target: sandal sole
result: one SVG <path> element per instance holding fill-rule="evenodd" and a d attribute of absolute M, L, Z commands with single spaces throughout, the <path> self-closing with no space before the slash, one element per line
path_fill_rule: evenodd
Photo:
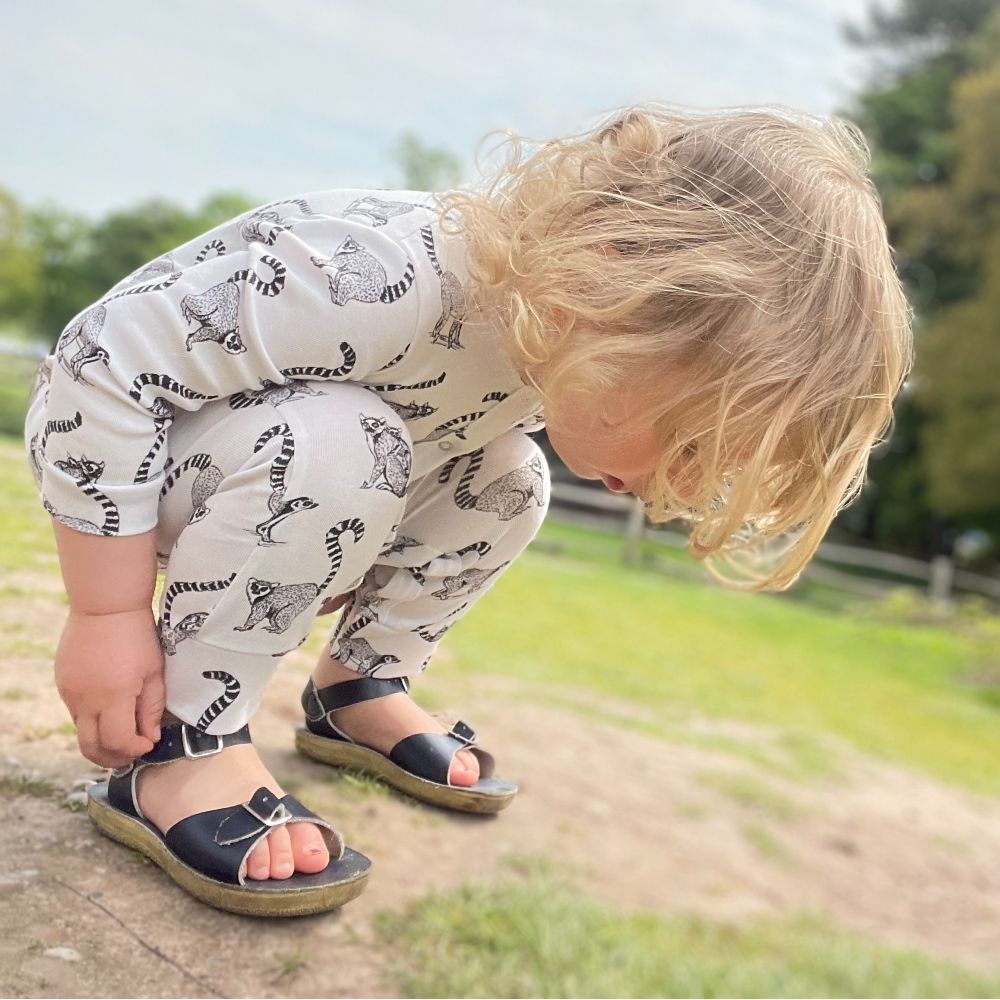
<path fill-rule="evenodd" d="M 313 874 L 299 872 L 288 879 L 249 880 L 244 887 L 218 881 L 198 872 L 179 859 L 169 850 L 158 830 L 150 824 L 120 811 L 108 802 L 106 785 L 102 783 L 88 789 L 88 815 L 100 831 L 111 839 L 140 852 L 159 866 L 170 878 L 198 900 L 220 909 L 239 914 L 258 916 L 294 916 L 318 913 L 338 908 L 358 896 L 365 889 L 372 862 L 362 854 L 346 847 L 342 858 L 333 861 L 321 872 Z M 332 875 L 342 875 L 335 881 L 329 881 Z"/>
<path fill-rule="evenodd" d="M 404 770 L 376 750 L 319 736 L 300 726 L 295 730 L 296 749 L 305 756 L 331 766 L 357 769 L 378 778 L 398 790 L 427 803 L 463 812 L 482 814 L 494 814 L 506 808 L 516 796 L 517 791 L 489 793 L 445 785 L 425 779 Z"/>

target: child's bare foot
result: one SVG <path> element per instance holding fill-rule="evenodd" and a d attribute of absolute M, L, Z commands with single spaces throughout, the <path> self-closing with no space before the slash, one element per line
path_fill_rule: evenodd
<path fill-rule="evenodd" d="M 196 759 L 183 758 L 163 764 L 143 768 L 137 779 L 137 795 L 142 813 L 162 832 L 180 820 L 196 813 L 247 801 L 259 787 L 264 786 L 280 797 L 284 792 L 265 767 L 251 743 L 226 747 L 217 754 Z M 288 878 L 296 871 L 319 872 L 325 868 L 329 860 L 329 854 L 318 827 L 311 823 L 297 822 L 276 828 L 254 848 L 248 859 L 246 875 L 251 879 Z"/>
<path fill-rule="evenodd" d="M 446 733 L 446 728 L 415 703 L 406 692 L 400 692 L 337 709 L 333 723 L 353 740 L 387 754 L 399 740 L 416 733 Z M 313 680 L 318 688 L 358 678 L 359 674 L 330 657 L 328 648 L 324 648 L 313 672 Z M 461 786 L 472 786 L 478 781 L 480 772 L 478 759 L 469 750 L 460 750 L 453 759 L 449 773 L 451 783 Z"/>

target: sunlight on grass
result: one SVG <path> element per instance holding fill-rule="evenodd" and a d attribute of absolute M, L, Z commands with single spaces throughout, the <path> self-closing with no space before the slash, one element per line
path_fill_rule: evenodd
<path fill-rule="evenodd" d="M 620 913 L 573 890 L 550 876 L 540 874 L 489 886 L 470 885 L 450 892 L 430 894 L 398 914 L 382 913 L 376 920 L 376 932 L 394 957 L 395 977 L 405 997 L 937 997 L 949 996 L 988 997 L 999 995 L 1000 979 L 981 976 L 945 961 L 935 961 L 915 950 L 881 946 L 835 926 L 819 914 L 804 912 L 791 918 L 752 920 L 737 926 L 692 915 L 664 918 L 648 912 Z"/>

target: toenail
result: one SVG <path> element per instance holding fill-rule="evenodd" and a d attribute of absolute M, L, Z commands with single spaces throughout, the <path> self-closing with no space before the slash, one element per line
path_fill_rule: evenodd
<path fill-rule="evenodd" d="M 259 866 L 254 871 L 254 876 L 262 878 L 266 878 L 270 870 L 268 866 Z"/>

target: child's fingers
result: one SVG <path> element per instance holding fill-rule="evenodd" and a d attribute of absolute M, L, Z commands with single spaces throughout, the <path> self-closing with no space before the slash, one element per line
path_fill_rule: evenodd
<path fill-rule="evenodd" d="M 102 767 L 109 767 L 114 768 L 128 765 L 130 758 L 126 758 L 120 755 L 110 753 L 102 747 L 100 742 L 97 716 L 81 713 L 75 719 L 78 742 L 81 753 L 85 758 Z"/>
<path fill-rule="evenodd" d="M 126 698 L 113 703 L 102 710 L 98 718 L 98 734 L 101 747 L 107 753 L 125 758 L 129 761 L 152 749 L 153 741 L 136 733 L 136 703 L 134 699 Z"/>
<path fill-rule="evenodd" d="M 139 694 L 136 704 L 136 714 L 140 734 L 155 743 L 160 740 L 160 723 L 165 707 L 165 687 L 161 671 L 147 678 Z"/>

